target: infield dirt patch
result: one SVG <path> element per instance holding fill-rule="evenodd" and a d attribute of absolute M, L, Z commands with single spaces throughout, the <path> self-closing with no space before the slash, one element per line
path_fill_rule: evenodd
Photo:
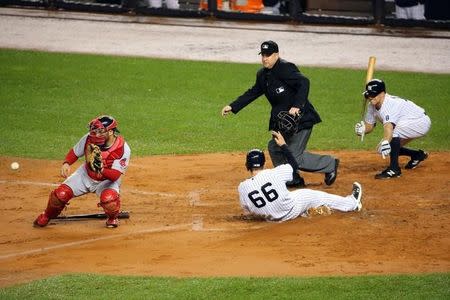
<path fill-rule="evenodd" d="M 58 274 L 83 272 L 120 275 L 183 276 L 297 276 L 448 272 L 450 268 L 450 205 L 449 186 L 450 152 L 432 152 L 430 158 L 413 171 L 404 170 L 401 178 L 381 181 L 372 178 L 386 163 L 377 154 L 361 151 L 341 152 L 330 152 L 341 159 L 338 180 L 330 187 L 325 186 L 322 174 L 304 173 L 309 188 L 345 195 L 350 193 L 352 181 L 361 181 L 364 191 L 363 212 L 341 213 L 337 212 L 325 217 L 301 218 L 284 223 L 243 220 L 238 202 L 237 184 L 248 175 L 244 167 L 244 153 L 169 156 L 133 157 L 122 186 L 123 210 L 131 211 L 131 218 L 123 221 L 117 229 L 106 229 L 102 220 L 73 221 L 52 221 L 48 228 L 32 228 L 32 221 L 45 207 L 49 192 L 61 182 L 59 175 L 60 161 L 39 160 L 5 157 L 0 157 L 0 224 L 2 231 L 0 238 L 0 287 Z M 95 195 L 88 195 L 73 199 L 64 214 L 100 212 Z M 20 170 L 10 170 L 11 161 L 20 161 Z"/>

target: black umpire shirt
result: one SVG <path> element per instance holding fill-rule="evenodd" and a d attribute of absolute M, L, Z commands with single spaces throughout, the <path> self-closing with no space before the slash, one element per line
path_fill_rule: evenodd
<path fill-rule="evenodd" d="M 276 125 L 277 114 L 281 111 L 289 111 L 291 107 L 298 107 L 303 115 L 300 120 L 299 129 L 311 128 L 315 124 L 321 122 L 320 117 L 308 99 L 309 89 L 309 79 L 302 75 L 296 65 L 279 58 L 272 68 L 273 69 L 262 68 L 257 72 L 256 81 L 254 85 L 230 104 L 233 113 L 237 114 L 242 109 L 259 97 L 264 94 L 272 106 L 271 113 L 271 117 L 269 121 L 269 130 L 277 130 Z"/>

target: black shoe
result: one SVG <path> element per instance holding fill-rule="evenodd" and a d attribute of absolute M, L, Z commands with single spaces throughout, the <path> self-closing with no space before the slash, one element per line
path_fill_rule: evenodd
<path fill-rule="evenodd" d="M 337 177 L 338 171 L 339 161 L 340 163 L 339 159 L 335 159 L 335 167 L 333 171 L 329 173 L 325 173 L 325 176 L 324 181 L 328 186 L 333 184 L 335 181 Z"/>
<path fill-rule="evenodd" d="M 411 160 L 406 164 L 405 169 L 415 169 L 420 163 L 421 162 L 427 159 L 429 155 L 428 153 L 423 151 L 424 150 L 419 150 L 420 154 L 420 158 L 419 159 L 411 158 Z"/>
<path fill-rule="evenodd" d="M 389 168 L 388 168 L 383 171 L 382 172 L 375 175 L 375 179 L 386 179 L 399 177 L 401 176 L 401 172 L 400 170 L 396 171 Z"/>
<path fill-rule="evenodd" d="M 287 182 L 286 185 L 289 188 L 302 188 L 306 187 L 306 185 L 304 179 L 301 177 L 299 177 L 295 179 L 295 180 Z"/>

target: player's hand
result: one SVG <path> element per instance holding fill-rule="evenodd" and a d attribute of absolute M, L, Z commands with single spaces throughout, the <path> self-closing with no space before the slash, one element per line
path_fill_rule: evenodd
<path fill-rule="evenodd" d="M 70 172 L 70 165 L 66 162 L 64 162 L 61 168 L 61 175 L 63 178 L 67 178 Z"/>
<path fill-rule="evenodd" d="M 300 115 L 300 109 L 296 107 L 291 107 L 290 111 L 289 109 L 289 114 L 293 116 L 297 116 Z"/>
<path fill-rule="evenodd" d="M 362 136 L 365 132 L 366 129 L 364 121 L 362 121 L 355 124 L 355 132 L 358 136 Z"/>
<path fill-rule="evenodd" d="M 285 140 L 283 136 L 280 132 L 275 131 L 271 131 L 271 133 L 273 137 L 273 138 L 277 144 L 277 145 L 281 147 L 282 145 L 286 144 Z"/>
<path fill-rule="evenodd" d="M 228 115 L 228 114 L 232 112 L 232 110 L 231 106 L 228 105 L 224 107 L 221 112 L 222 116 Z"/>
<path fill-rule="evenodd" d="M 389 155 L 391 151 L 391 147 L 389 141 L 385 140 L 382 140 L 379 145 L 378 147 L 378 151 L 383 157 L 383 158 L 388 155 Z"/>

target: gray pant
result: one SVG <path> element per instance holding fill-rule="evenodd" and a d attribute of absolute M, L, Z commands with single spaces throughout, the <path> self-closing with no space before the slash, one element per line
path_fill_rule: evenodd
<path fill-rule="evenodd" d="M 334 171 L 335 165 L 335 158 L 329 155 L 322 155 L 310 153 L 305 150 L 313 128 L 308 129 L 302 129 L 297 133 L 290 137 L 285 138 L 287 146 L 293 155 L 302 171 L 328 173 Z M 280 147 L 276 143 L 272 138 L 268 143 L 268 148 L 271 159 L 274 166 L 275 167 L 279 165 L 287 163 L 287 162 Z"/>

